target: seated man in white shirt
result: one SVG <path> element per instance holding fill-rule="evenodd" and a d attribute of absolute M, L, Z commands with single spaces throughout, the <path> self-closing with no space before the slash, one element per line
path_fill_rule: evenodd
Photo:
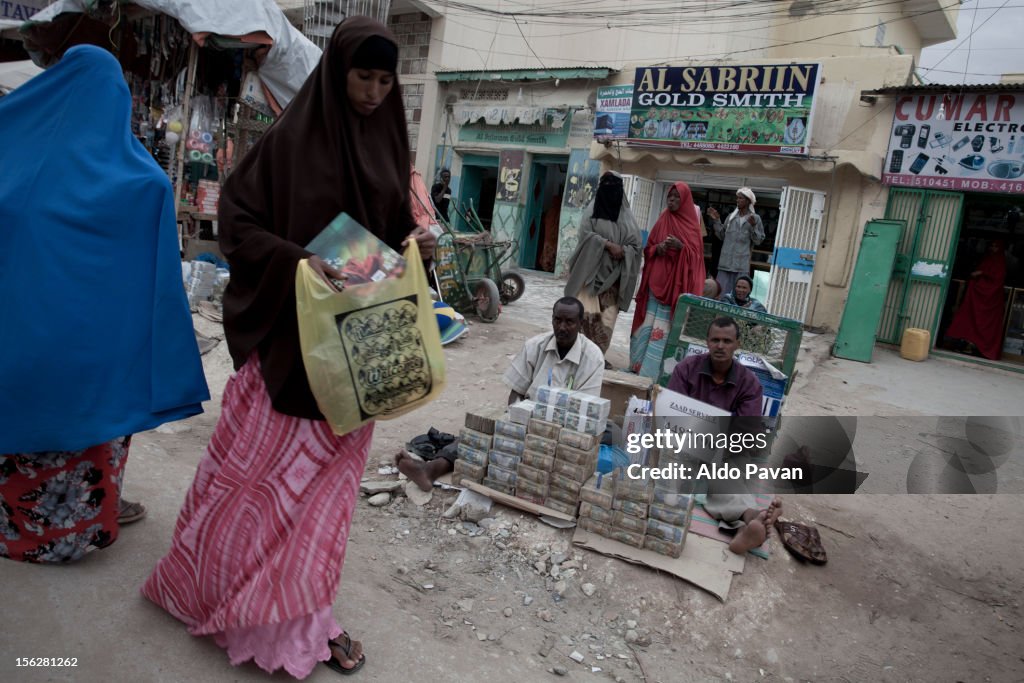
<path fill-rule="evenodd" d="M 552 318 L 553 332 L 541 334 L 528 339 L 504 375 L 504 381 L 512 389 L 507 402 L 511 404 L 525 397 L 535 398 L 537 388 L 546 385 L 568 388 L 599 396 L 603 382 L 604 354 L 597 345 L 579 333 L 583 318 L 583 304 L 573 297 L 564 297 L 554 304 Z M 418 460 L 403 452 L 396 456 L 396 467 L 423 491 L 431 490 L 436 479 L 453 470 L 458 441 L 457 439 L 428 460 Z"/>
<path fill-rule="evenodd" d="M 584 311 L 582 303 L 574 297 L 563 297 L 554 304 L 552 315 L 552 332 L 540 334 L 528 339 L 504 375 L 504 381 L 511 389 L 508 401 L 509 405 L 524 398 L 535 399 L 538 387 L 547 385 L 571 389 L 599 396 L 602 388 L 604 365 L 603 354 L 598 346 L 580 333 Z"/>

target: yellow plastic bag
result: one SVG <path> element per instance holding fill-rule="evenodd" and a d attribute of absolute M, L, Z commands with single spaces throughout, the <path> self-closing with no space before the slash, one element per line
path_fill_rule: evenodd
<path fill-rule="evenodd" d="M 307 378 L 319 408 L 336 434 L 345 434 L 372 420 L 394 418 L 425 405 L 439 394 L 445 384 L 445 367 L 439 331 L 423 266 L 415 241 L 411 241 L 404 255 L 408 266 L 401 277 L 335 291 L 302 260 L 296 272 L 296 299 L 300 342 Z"/>

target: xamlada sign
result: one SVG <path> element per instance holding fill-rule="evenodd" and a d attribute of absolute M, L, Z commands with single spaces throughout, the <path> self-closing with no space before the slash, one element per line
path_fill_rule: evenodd
<path fill-rule="evenodd" d="M 884 161 L 883 182 L 890 185 L 938 189 L 1024 194 L 1024 91 L 1004 93 L 980 93 L 937 95 L 929 94 L 904 96 L 897 99 L 887 155 Z"/>

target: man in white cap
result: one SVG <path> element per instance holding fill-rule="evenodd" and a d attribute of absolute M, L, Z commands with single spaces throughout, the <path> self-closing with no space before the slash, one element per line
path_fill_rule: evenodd
<path fill-rule="evenodd" d="M 706 212 L 712 220 L 714 233 L 723 243 L 718 265 L 717 280 L 721 287 L 721 295 L 733 292 L 736 280 L 741 275 L 749 275 L 752 245 L 759 245 L 764 240 L 764 228 L 761 219 L 753 210 L 757 198 L 749 187 L 741 187 L 736 193 L 737 207 L 723 223 L 717 210 L 710 208 Z"/>

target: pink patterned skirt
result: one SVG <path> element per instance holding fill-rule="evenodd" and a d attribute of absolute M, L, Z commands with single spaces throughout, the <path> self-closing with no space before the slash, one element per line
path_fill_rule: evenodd
<path fill-rule="evenodd" d="M 273 410 L 255 355 L 230 379 L 225 390 L 221 416 L 177 520 L 170 552 L 159 562 L 141 592 L 184 623 L 193 635 L 212 635 L 235 666 L 251 659 L 269 673 L 281 667 L 297 678 L 307 677 L 317 663 L 330 657 L 328 641 L 343 632 L 333 618 L 331 608 L 338 589 L 352 517 L 373 431 L 372 423 L 343 436 L 333 434 L 326 422 L 286 416 Z"/>

